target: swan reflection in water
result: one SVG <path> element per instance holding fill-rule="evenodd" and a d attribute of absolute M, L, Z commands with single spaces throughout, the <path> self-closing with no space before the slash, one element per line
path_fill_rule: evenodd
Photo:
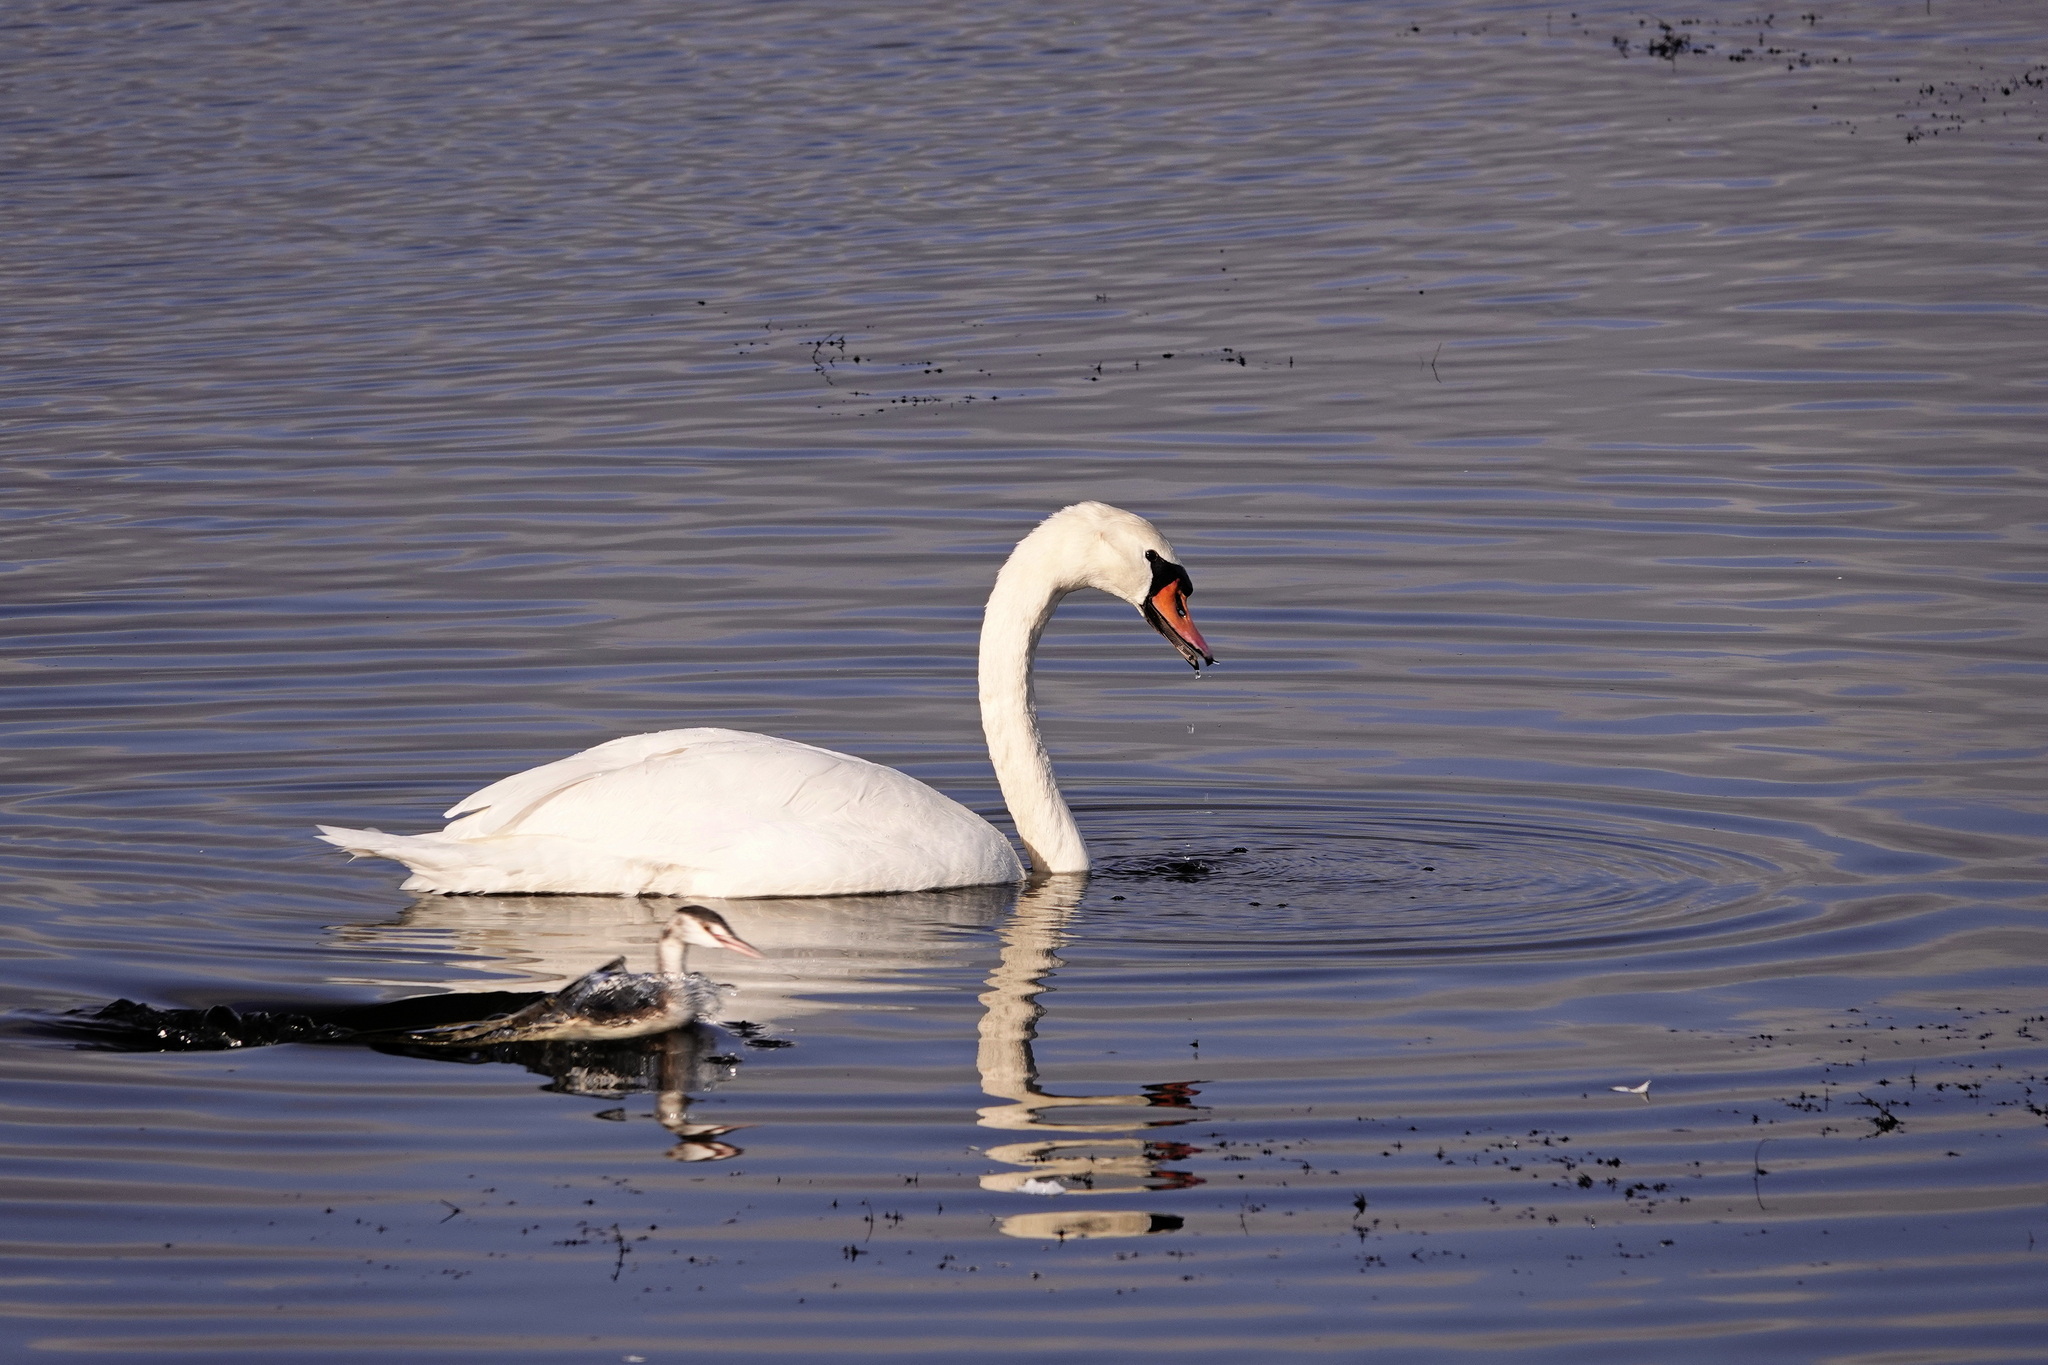
<path fill-rule="evenodd" d="M 1023 1197 L 1129 1195 L 1198 1185 L 1199 1178 L 1167 1166 L 1198 1149 L 1141 1133 L 1195 1120 L 1194 1090 L 1188 1082 L 1154 1083 L 1129 1094 L 1064 1096 L 1042 1086 L 1032 1047 L 1061 937 L 1087 882 L 1071 874 L 1033 883 L 884 896 L 719 901 L 696 914 L 669 898 L 424 896 L 390 922 L 337 928 L 341 947 L 429 969 L 440 990 L 421 995 L 421 977 L 343 980 L 340 984 L 410 987 L 407 997 L 370 1005 L 269 1005 L 162 1010 L 124 1000 L 60 1023 L 59 1031 L 129 1050 L 214 1050 L 291 1042 L 365 1045 L 388 1053 L 452 1063 L 517 1065 L 549 1078 L 548 1091 L 612 1100 L 652 1093 L 652 1117 L 679 1139 L 669 1155 L 694 1162 L 740 1155 L 724 1138 L 732 1127 L 692 1121 L 689 1097 L 737 1074 L 740 1058 L 715 1052 L 717 1035 L 698 1018 L 714 1018 L 753 1049 L 790 1045 L 774 1034 L 813 1014 L 905 1008 L 904 993 L 942 991 L 985 952 L 993 928 L 1001 949 L 979 1000 L 977 1067 L 990 1104 L 978 1109 L 978 1123 L 1025 1138 L 992 1147 L 986 1155 L 1008 1168 L 981 1176 L 983 1190 Z M 1180 1226 L 1171 1215 L 1092 1208 L 1017 1214 L 999 1224 L 1006 1234 L 1034 1238 L 1144 1235 Z M 727 950 L 703 961 L 720 981 L 681 972 L 680 940 L 691 935 Z M 622 992 L 638 1015 L 598 1019 L 586 1005 Z M 635 1116 L 620 1104 L 598 1117 L 625 1120 Z"/>
<path fill-rule="evenodd" d="M 1001 886 L 879 896 L 704 901 L 763 955 L 758 962 L 717 953 L 711 968 L 727 991 L 728 1026 L 757 1048 L 782 1042 L 774 1034 L 807 1017 L 828 1011 L 909 1008 L 861 997 L 917 991 L 921 973 L 968 966 L 996 927 L 1001 953 L 981 995 L 977 1062 L 982 1088 L 996 1102 L 978 1110 L 978 1123 L 1029 1138 L 988 1148 L 987 1156 L 1009 1168 L 981 1176 L 982 1189 L 1028 1197 L 1125 1195 L 1193 1186 L 1200 1178 L 1167 1166 L 1197 1149 L 1139 1133 L 1196 1120 L 1194 1092 L 1188 1082 L 1166 1082 L 1115 1095 L 1065 1095 L 1044 1089 L 1032 1050 L 1047 978 L 1062 964 L 1055 951 L 1087 883 L 1086 876 L 1054 876 L 1024 888 Z M 599 960 L 623 952 L 630 969 L 641 970 L 673 901 L 652 898 L 425 896 L 391 924 L 348 927 L 341 935 L 352 946 L 448 950 L 546 989 Z M 1018 1214 L 1000 1225 L 1006 1233 L 1031 1238 L 1143 1235 L 1179 1226 L 1171 1215 L 1092 1209 Z M 558 1079 L 554 1089 L 599 1094 Z"/>
<path fill-rule="evenodd" d="M 1001 930 L 1002 952 L 983 995 L 976 1064 L 985 1094 L 1005 1102 L 978 1109 L 981 1126 L 1049 1135 L 988 1148 L 986 1155 L 1015 1169 L 982 1175 L 979 1183 L 984 1190 L 1042 1195 L 1122 1195 L 1200 1185 L 1201 1178 L 1163 1165 L 1199 1150 L 1183 1143 L 1108 1135 L 1189 1123 L 1196 1117 L 1193 1085 L 1174 1081 L 1141 1087 L 1138 1094 L 1073 1096 L 1050 1093 L 1042 1086 L 1032 1047 L 1048 978 L 1062 963 L 1055 954 L 1067 921 L 1079 903 L 1085 877 L 1054 877 L 1026 890 Z M 999 1224 L 1005 1234 L 1024 1238 L 1137 1236 L 1179 1228 L 1179 1218 L 1140 1211 L 1091 1209 L 1011 1215 Z M 1064 1139 L 1050 1134 L 1099 1135 Z"/>

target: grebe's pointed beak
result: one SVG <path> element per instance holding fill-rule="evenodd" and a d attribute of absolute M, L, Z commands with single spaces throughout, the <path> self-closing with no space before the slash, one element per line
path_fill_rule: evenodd
<path fill-rule="evenodd" d="M 1187 597 L 1192 590 L 1183 575 L 1170 579 L 1159 586 L 1146 600 L 1141 610 L 1146 620 L 1173 645 L 1190 666 L 1199 672 L 1203 664 L 1213 664 L 1215 660 L 1205 640 L 1188 613 Z"/>
<path fill-rule="evenodd" d="M 763 953 L 741 938 L 717 912 L 701 906 L 688 906 L 677 912 L 681 918 L 698 932 L 691 936 L 704 945 L 720 947 L 747 957 L 759 959 L 766 957 Z"/>

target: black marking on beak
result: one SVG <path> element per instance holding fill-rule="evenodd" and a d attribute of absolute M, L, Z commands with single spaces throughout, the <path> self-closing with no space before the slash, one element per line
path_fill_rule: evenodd
<path fill-rule="evenodd" d="M 1140 611 L 1149 624 L 1165 638 L 1198 674 L 1204 663 L 1213 665 L 1215 661 L 1201 635 L 1186 612 L 1186 599 L 1194 593 L 1191 579 L 1183 567 L 1149 550 L 1145 554 L 1153 569 L 1153 579 Z"/>

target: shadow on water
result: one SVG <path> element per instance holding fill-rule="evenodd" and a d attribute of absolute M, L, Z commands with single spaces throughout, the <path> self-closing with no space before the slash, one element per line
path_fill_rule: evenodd
<path fill-rule="evenodd" d="M 551 998 L 547 992 L 453 992 L 361 1005 L 271 1004 L 164 1009 L 122 999 L 96 1009 L 18 1019 L 12 1032 L 74 1041 L 86 1049 L 133 1053 L 215 1052 L 291 1044 L 352 1045 L 399 1057 L 467 1065 L 512 1065 L 548 1079 L 545 1091 L 569 1096 L 620 1099 L 644 1093 L 657 1097 L 651 1116 L 678 1139 L 667 1155 L 682 1161 L 721 1160 L 740 1155 L 742 1149 L 719 1140 L 731 1127 L 693 1122 L 689 1116 L 690 1092 L 700 1092 L 735 1073 L 739 1058 L 721 1054 L 719 1033 L 702 1023 L 622 1039 L 512 1041 L 480 1044 L 424 1042 L 417 1033 L 498 1019 Z M 600 1116 L 624 1121 L 629 1113 L 619 1108 Z"/>
<path fill-rule="evenodd" d="M 376 1004 L 287 1003 L 227 1004 L 190 1008 L 160 1008 L 122 998 L 96 1009 L 34 1019 L 23 1031 L 78 1039 L 84 1047 L 126 1052 L 174 1052 L 217 1051 L 295 1043 L 352 1043 L 365 1045 L 423 1030 L 482 1022 L 514 1013 L 548 998 L 545 992 L 436 993 Z"/>

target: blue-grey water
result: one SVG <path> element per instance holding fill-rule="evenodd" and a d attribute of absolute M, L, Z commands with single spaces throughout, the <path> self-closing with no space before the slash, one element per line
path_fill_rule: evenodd
<path fill-rule="evenodd" d="M 732 1358 L 1965 1362 L 2048 1359 L 2048 824 L 2043 797 L 2044 418 L 2048 415 L 2048 12 L 1989 0 L 1846 0 L 1794 14 L 1398 3 L 911 5 L 14 2 L 0 16 L 0 580 L 6 623 L 0 930 L 0 1330 L 9 1358 L 658 1362 Z M 692 959 L 731 986 L 721 1023 L 625 1046 L 460 1050 L 309 1043 L 173 1051 L 68 1027 L 111 1002 L 309 1012 L 440 994 L 547 989 L 619 952 L 647 964 L 661 902 L 405 896 L 399 870 L 315 843 L 316 821 L 414 831 L 493 778 L 620 734 L 705 723 L 759 729 L 897 764 L 1002 821 L 972 706 L 977 610 L 1002 554 L 1039 516 L 1091 497 L 1153 517 L 1186 557 L 1218 668 L 1197 679 L 1120 603 L 1074 598 L 1041 651 L 1048 740 L 1100 866 L 1087 885 L 720 906 L 769 960 Z"/>

